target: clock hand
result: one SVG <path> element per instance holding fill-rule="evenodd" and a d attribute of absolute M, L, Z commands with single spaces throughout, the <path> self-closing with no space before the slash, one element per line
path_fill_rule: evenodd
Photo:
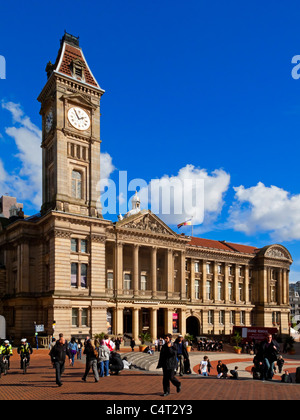
<path fill-rule="evenodd" d="M 78 120 L 82 119 L 80 118 L 79 117 L 76 110 L 74 108 L 74 111 L 76 115 Z"/>

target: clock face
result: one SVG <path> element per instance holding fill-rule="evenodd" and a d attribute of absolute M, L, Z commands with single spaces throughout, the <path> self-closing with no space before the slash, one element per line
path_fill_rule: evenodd
<path fill-rule="evenodd" d="M 45 123 L 45 128 L 47 133 L 49 132 L 52 126 L 53 122 L 53 112 L 51 111 L 49 111 L 46 116 Z"/>
<path fill-rule="evenodd" d="M 87 130 L 90 126 L 90 119 L 87 113 L 82 109 L 78 107 L 74 107 L 68 110 L 68 119 L 71 125 L 75 128 L 82 131 Z"/>

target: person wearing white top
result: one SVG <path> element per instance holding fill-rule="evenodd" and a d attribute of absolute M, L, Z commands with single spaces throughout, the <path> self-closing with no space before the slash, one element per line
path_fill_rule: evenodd
<path fill-rule="evenodd" d="M 200 371 L 199 373 L 206 377 L 207 375 L 208 377 L 208 370 L 207 372 L 208 365 L 208 361 L 207 363 L 208 357 L 206 356 L 204 356 L 203 360 L 200 364 L 200 368 L 199 371 Z"/>

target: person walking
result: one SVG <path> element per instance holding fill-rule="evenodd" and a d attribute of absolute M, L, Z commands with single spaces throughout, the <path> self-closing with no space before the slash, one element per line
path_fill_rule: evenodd
<path fill-rule="evenodd" d="M 98 355 L 96 351 L 94 346 L 92 344 L 90 339 L 88 339 L 83 353 L 84 354 L 86 355 L 86 367 L 84 375 L 82 378 L 83 381 L 86 382 L 86 379 L 91 367 L 94 375 L 95 382 L 99 382 L 99 375 L 97 365 L 97 361 Z"/>
<path fill-rule="evenodd" d="M 185 365 L 186 360 L 189 359 L 189 356 L 185 345 L 184 344 L 182 335 L 179 335 L 177 339 L 175 340 L 174 347 L 176 349 L 178 362 L 178 366 L 179 372 L 178 372 L 180 376 L 183 376 L 185 369 L 184 367 Z"/>
<path fill-rule="evenodd" d="M 267 334 L 266 339 L 260 343 L 260 344 L 257 356 L 259 362 L 264 368 L 262 371 L 262 380 L 272 380 L 274 373 L 275 362 L 277 361 L 277 357 L 279 352 L 279 345 L 273 338 L 271 334 Z"/>
<path fill-rule="evenodd" d="M 132 350 L 132 352 L 134 352 L 135 342 L 135 341 L 132 337 L 130 341 L 130 346 Z"/>
<path fill-rule="evenodd" d="M 100 345 L 98 349 L 98 364 L 100 373 L 100 377 L 109 376 L 110 376 L 109 371 L 109 363 L 110 351 L 106 345 L 104 340 L 100 340 Z"/>
<path fill-rule="evenodd" d="M 51 361 L 56 371 L 56 383 L 59 387 L 62 386 L 62 374 L 64 373 L 65 367 L 65 360 L 67 355 L 69 359 L 69 361 L 70 365 L 72 361 L 71 358 L 71 354 L 66 341 L 62 335 L 61 335 L 59 339 L 56 343 L 52 348 L 50 352 Z"/>
<path fill-rule="evenodd" d="M 82 349 L 83 345 L 82 344 L 81 339 L 78 339 L 77 344 L 78 349 L 77 354 L 77 359 L 81 360 L 82 356 Z"/>
<path fill-rule="evenodd" d="M 159 361 L 156 369 L 163 368 L 163 386 L 164 396 L 168 396 L 170 393 L 170 381 L 176 388 L 178 394 L 181 390 L 181 384 L 175 376 L 177 365 L 177 353 L 176 349 L 172 344 L 172 334 L 166 334 L 165 339 L 165 343 L 161 348 Z"/>
<path fill-rule="evenodd" d="M 69 342 L 68 346 L 71 356 L 71 366 L 74 366 L 74 362 L 75 356 L 76 355 L 78 350 L 78 346 L 76 342 L 75 337 L 72 337 L 70 342 Z"/>

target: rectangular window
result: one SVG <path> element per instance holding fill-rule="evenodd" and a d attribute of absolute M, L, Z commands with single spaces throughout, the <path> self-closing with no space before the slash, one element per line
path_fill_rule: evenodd
<path fill-rule="evenodd" d="M 228 297 L 231 302 L 233 299 L 233 283 L 231 282 L 229 283 L 228 284 Z"/>
<path fill-rule="evenodd" d="M 141 275 L 141 289 L 142 291 L 146 291 L 147 289 L 147 276 L 145 275 Z"/>
<path fill-rule="evenodd" d="M 72 238 L 71 241 L 71 251 L 74 252 L 78 252 L 78 240 L 76 238 Z"/>
<path fill-rule="evenodd" d="M 217 267 L 218 267 L 218 274 L 221 274 L 219 275 L 223 274 L 223 270 L 222 265 L 219 264 Z"/>
<path fill-rule="evenodd" d="M 212 265 L 209 263 L 208 262 L 206 266 L 207 274 L 212 274 Z"/>
<path fill-rule="evenodd" d="M 126 290 L 130 290 L 131 288 L 131 274 L 125 274 L 124 277 L 124 289 Z"/>
<path fill-rule="evenodd" d="M 207 289 L 207 299 L 210 300 L 211 300 L 212 296 L 211 283 L 210 281 L 207 281 L 206 287 Z"/>
<path fill-rule="evenodd" d="M 241 284 L 239 284 L 239 300 L 242 301 L 244 300 L 244 292 L 243 285 Z"/>
<path fill-rule="evenodd" d="M 234 311 L 230 311 L 230 324 L 233 325 L 235 324 L 235 313 Z"/>
<path fill-rule="evenodd" d="M 88 265 L 86 264 L 81 264 L 81 287 L 83 288 L 87 288 L 87 275 Z"/>
<path fill-rule="evenodd" d="M 79 325 L 79 312 L 78 308 L 72 308 L 72 326 L 74 327 L 78 327 Z"/>
<path fill-rule="evenodd" d="M 200 299 L 200 293 L 199 280 L 195 280 L 195 299 Z"/>
<path fill-rule="evenodd" d="M 240 323 L 241 325 L 245 325 L 245 311 L 241 311 L 240 314 Z"/>
<path fill-rule="evenodd" d="M 109 289 L 113 289 L 113 272 L 108 272 L 107 275 L 107 279 L 106 288 Z"/>
<path fill-rule="evenodd" d="M 219 314 L 219 324 L 224 325 L 225 319 L 225 313 L 224 311 L 220 311 Z"/>
<path fill-rule="evenodd" d="M 208 324 L 212 325 L 213 323 L 213 312 L 214 311 L 210 310 L 208 312 Z"/>
<path fill-rule="evenodd" d="M 200 270 L 198 269 L 200 269 L 199 262 L 195 262 L 195 273 L 199 273 Z"/>
<path fill-rule="evenodd" d="M 83 308 L 82 310 L 81 317 L 81 325 L 84 326 L 88 326 L 88 310 L 87 308 Z"/>
<path fill-rule="evenodd" d="M 232 276 L 234 275 L 234 267 L 233 266 L 229 266 L 228 268 L 229 272 L 229 275 Z"/>
<path fill-rule="evenodd" d="M 71 286 L 73 287 L 77 287 L 78 270 L 78 264 L 76 263 L 71 263 Z"/>
<path fill-rule="evenodd" d="M 83 239 L 80 241 L 81 245 L 81 253 L 87 253 L 87 240 L 83 240 Z"/>
<path fill-rule="evenodd" d="M 222 282 L 218 282 L 218 300 L 222 300 L 223 298 L 223 289 Z"/>

